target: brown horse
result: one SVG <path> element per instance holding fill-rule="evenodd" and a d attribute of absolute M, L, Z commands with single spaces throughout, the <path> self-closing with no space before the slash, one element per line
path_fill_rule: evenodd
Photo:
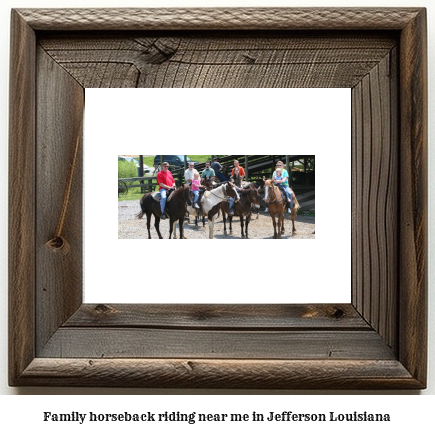
<path fill-rule="evenodd" d="M 260 197 L 259 190 L 252 184 L 250 184 L 249 188 L 239 191 L 240 196 L 240 200 L 234 205 L 235 211 L 235 215 L 240 216 L 241 230 L 241 238 L 249 238 L 248 231 L 248 227 L 251 219 L 252 213 L 252 204 L 259 206 L 260 204 Z M 228 213 L 230 230 L 230 235 L 234 234 L 233 233 L 232 228 L 232 220 L 233 216 L 229 212 L 229 202 L 222 202 L 221 205 L 223 215 L 224 229 L 224 234 L 227 235 L 226 224 L 226 216 Z M 244 218 L 246 218 L 245 233 L 244 232 L 244 225 L 245 223 Z"/>
<path fill-rule="evenodd" d="M 187 205 L 191 206 L 190 192 L 188 185 L 184 185 L 173 192 L 171 196 L 168 198 L 167 207 L 167 213 L 170 218 L 170 234 L 169 239 L 172 236 L 173 228 L 177 221 L 179 222 L 180 230 L 180 238 L 187 239 L 184 235 L 184 217 L 187 210 Z M 151 215 L 153 214 L 155 218 L 155 227 L 159 237 L 159 239 L 163 239 L 159 229 L 161 212 L 160 203 L 153 199 L 153 193 L 147 193 L 140 199 L 141 212 L 137 214 L 137 218 L 141 219 L 146 213 L 147 217 L 147 226 L 149 239 L 151 239 L 150 227 L 151 221 Z"/>
<path fill-rule="evenodd" d="M 274 229 L 274 239 L 281 238 L 281 235 L 285 233 L 284 222 L 284 214 L 288 207 L 287 199 L 282 197 L 280 189 L 275 185 L 274 185 L 272 180 L 267 180 L 263 178 L 265 182 L 264 188 L 265 190 L 265 196 L 264 201 L 268 204 L 269 213 L 272 218 Z M 296 213 L 300 206 L 293 191 L 292 190 L 293 206 L 291 215 L 292 223 L 292 235 L 296 233 L 295 222 Z M 275 218 L 278 214 L 278 232 L 277 230 L 277 226 Z"/>

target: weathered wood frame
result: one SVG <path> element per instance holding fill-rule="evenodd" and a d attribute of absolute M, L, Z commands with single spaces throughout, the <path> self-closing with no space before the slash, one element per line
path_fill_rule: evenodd
<path fill-rule="evenodd" d="M 61 10 L 24 9 L 12 11 L 10 98 L 10 148 L 9 255 L 9 380 L 11 385 L 149 387 L 176 387 L 300 389 L 426 388 L 427 326 L 427 125 L 426 9 L 315 9 L 241 9 Z M 47 251 L 43 245 L 53 234 L 63 198 L 66 162 L 71 161 L 76 136 L 81 129 L 84 104 L 84 88 L 40 46 L 39 37 L 67 32 L 114 32 L 151 31 L 201 35 L 202 31 L 247 31 L 251 32 L 326 31 L 338 34 L 350 31 L 359 33 L 382 32 L 398 39 L 386 65 L 381 63 L 352 88 L 353 135 L 352 201 L 353 205 L 352 238 L 352 303 L 348 305 L 128 305 L 82 305 L 82 185 L 80 164 L 72 191 L 64 235 L 72 245 L 68 256 Z M 388 89 L 386 104 L 381 89 Z"/>

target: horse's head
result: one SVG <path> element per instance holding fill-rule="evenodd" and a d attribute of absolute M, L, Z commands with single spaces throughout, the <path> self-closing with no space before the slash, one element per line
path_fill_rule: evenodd
<path fill-rule="evenodd" d="M 206 177 L 201 180 L 201 185 L 205 186 L 208 191 L 212 190 L 214 188 L 213 183 L 211 179 Z"/>
<path fill-rule="evenodd" d="M 190 184 L 187 183 L 182 187 L 179 189 L 182 190 L 182 194 L 184 199 L 188 206 L 192 206 L 191 192 L 190 188 Z"/>
<path fill-rule="evenodd" d="M 260 206 L 260 196 L 259 192 L 260 188 L 257 189 L 254 184 L 251 183 L 250 186 L 249 197 L 252 203 L 257 206 Z"/>
<path fill-rule="evenodd" d="M 269 196 L 273 190 L 273 181 L 271 180 L 266 180 L 264 176 L 263 178 L 264 184 L 265 196 L 264 201 L 267 203 L 269 200 Z"/>
<path fill-rule="evenodd" d="M 227 196 L 232 197 L 236 202 L 240 200 L 240 197 L 236 189 L 234 184 L 230 182 L 229 182 L 224 185 L 224 186 Z"/>

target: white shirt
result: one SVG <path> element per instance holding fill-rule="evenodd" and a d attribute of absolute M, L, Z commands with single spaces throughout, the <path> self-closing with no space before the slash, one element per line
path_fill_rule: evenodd
<path fill-rule="evenodd" d="M 185 182 L 187 182 L 189 180 L 193 180 L 194 178 L 195 173 L 200 173 L 195 169 L 192 170 L 188 169 L 185 172 Z"/>

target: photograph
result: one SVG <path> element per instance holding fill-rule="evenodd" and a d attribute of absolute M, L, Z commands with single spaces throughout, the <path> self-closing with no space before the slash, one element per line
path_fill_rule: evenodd
<path fill-rule="evenodd" d="M 222 239 L 232 238 L 239 239 L 315 239 L 315 155 L 132 155 L 126 156 L 118 155 L 118 239 L 155 238 L 168 238 L 193 239 L 215 238 Z"/>

